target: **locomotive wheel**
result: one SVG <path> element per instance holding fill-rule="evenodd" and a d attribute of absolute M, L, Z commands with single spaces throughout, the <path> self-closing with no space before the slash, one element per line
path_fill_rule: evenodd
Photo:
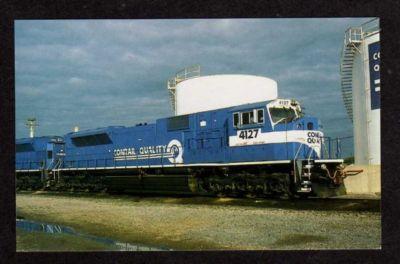
<path fill-rule="evenodd" d="M 226 193 L 220 192 L 218 194 L 217 192 L 217 197 L 220 198 L 224 198 L 228 196 Z"/>
<path fill-rule="evenodd" d="M 246 193 L 246 198 L 253 199 L 257 197 L 258 196 L 254 193 L 248 193 L 247 195 Z"/>
<path fill-rule="evenodd" d="M 307 198 L 311 195 L 308 193 L 298 193 L 294 196 L 298 199 L 302 200 L 309 199 Z"/>

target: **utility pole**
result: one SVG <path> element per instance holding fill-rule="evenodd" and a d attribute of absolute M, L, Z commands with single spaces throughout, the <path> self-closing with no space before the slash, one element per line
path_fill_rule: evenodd
<path fill-rule="evenodd" d="M 37 127 L 38 126 L 36 118 L 28 118 L 26 124 L 26 125 L 29 129 L 29 137 L 32 138 L 34 137 L 35 131 L 35 127 Z"/>

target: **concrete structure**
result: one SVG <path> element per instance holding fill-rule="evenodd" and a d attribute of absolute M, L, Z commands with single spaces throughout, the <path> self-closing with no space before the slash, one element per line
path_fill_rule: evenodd
<path fill-rule="evenodd" d="M 168 88 L 171 93 L 171 100 L 175 115 L 182 115 L 240 105 L 276 99 L 278 94 L 276 81 L 265 77 L 248 75 L 230 74 L 204 76 L 200 76 L 200 68 L 192 67 L 181 72 L 168 82 Z"/>
<path fill-rule="evenodd" d="M 347 192 L 353 193 L 380 192 L 380 168 L 381 160 L 380 131 L 380 36 L 379 19 L 374 19 L 358 27 L 351 27 L 346 31 L 343 46 L 340 71 L 343 100 L 348 114 L 353 123 L 354 139 L 354 149 L 355 163 L 353 169 L 361 168 L 365 172 L 345 180 Z"/>

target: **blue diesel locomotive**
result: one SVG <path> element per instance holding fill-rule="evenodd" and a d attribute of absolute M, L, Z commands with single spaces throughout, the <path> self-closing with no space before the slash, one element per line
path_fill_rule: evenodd
<path fill-rule="evenodd" d="M 305 195 L 316 194 L 316 186 L 336 188 L 342 185 L 343 168 L 341 159 L 322 159 L 323 136 L 317 118 L 305 116 L 296 100 L 277 99 L 271 101 L 267 101 L 184 115 L 158 119 L 154 124 L 141 124 L 131 127 L 116 126 L 69 133 L 62 137 L 47 137 L 17 140 L 16 170 L 18 175 L 40 175 L 40 179 L 50 186 L 54 185 L 71 187 L 78 182 L 89 188 L 106 188 L 111 191 L 159 192 L 239 195 L 247 194 L 261 196 L 274 194 L 285 195 Z"/>

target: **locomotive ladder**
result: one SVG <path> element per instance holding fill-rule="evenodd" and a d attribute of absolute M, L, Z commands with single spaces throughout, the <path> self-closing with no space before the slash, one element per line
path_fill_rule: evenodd
<path fill-rule="evenodd" d="M 362 27 L 352 27 L 346 31 L 343 45 L 341 59 L 340 64 L 341 86 L 342 92 L 342 96 L 347 113 L 351 121 L 353 121 L 352 92 L 352 82 L 354 58 L 357 50 L 359 52 L 358 48 L 357 48 L 362 41 Z"/>
<path fill-rule="evenodd" d="M 295 155 L 293 162 L 294 182 L 296 185 L 297 183 L 297 177 L 299 177 L 300 189 L 296 191 L 299 192 L 307 193 L 311 191 L 311 170 L 313 166 L 312 162 L 311 161 L 312 149 L 309 149 L 307 155 L 307 164 L 303 167 L 302 161 L 297 159 L 301 149 L 304 144 L 302 143 L 301 143 L 298 148 Z M 304 168 L 307 171 L 303 171 Z M 304 180 L 305 177 L 308 180 Z"/>
<path fill-rule="evenodd" d="M 52 176 L 56 177 L 57 175 L 57 182 L 59 182 L 60 178 L 61 172 L 60 168 L 62 164 L 62 160 L 60 159 L 58 159 L 56 164 L 55 165 L 53 169 L 54 173 L 55 174 Z"/>

